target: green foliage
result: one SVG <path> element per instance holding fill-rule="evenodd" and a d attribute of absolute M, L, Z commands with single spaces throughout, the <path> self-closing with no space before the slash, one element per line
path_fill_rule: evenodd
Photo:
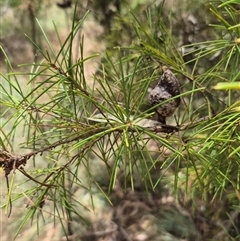
<path fill-rule="evenodd" d="M 216 37 L 205 41 L 179 46 L 170 21 L 175 18 L 159 18 L 164 15 L 164 4 L 147 9 L 142 21 L 131 11 L 132 30 L 135 36 L 130 45 L 123 44 L 104 55 L 103 62 L 94 76 L 94 83 L 90 84 L 85 77 L 84 68 L 86 62 L 96 57 L 99 53 L 83 58 L 84 36 L 82 36 L 79 49 L 81 56 L 75 61 L 73 57 L 73 44 L 88 14 L 87 12 L 79 22 L 72 21 L 71 31 L 65 41 L 61 40 L 56 25 L 55 29 L 61 48 L 56 52 L 47 34 L 38 20 L 37 23 L 47 46 L 44 50 L 29 37 L 29 39 L 42 57 L 39 63 L 30 64 L 30 72 L 23 74 L 29 78 L 27 86 L 21 84 L 20 74 L 15 72 L 3 48 L 1 48 L 6 60 L 7 74 L 1 73 L 1 141 L 3 155 L 13 152 L 15 139 L 22 132 L 27 139 L 19 146 L 25 150 L 15 161 L 24 160 L 25 167 L 17 164 L 17 169 L 13 166 L 7 175 L 12 172 L 7 202 L 3 206 L 9 211 L 16 201 L 27 196 L 30 201 L 29 208 L 16 233 L 16 237 L 30 219 L 39 219 L 39 214 L 46 212 L 44 206 L 46 199 L 52 203 L 52 218 L 60 222 L 66 235 L 68 231 L 64 222 L 66 218 L 71 221 L 75 219 L 88 223 L 85 217 L 78 211 L 78 207 L 90 208 L 75 196 L 74 190 L 80 189 L 90 195 L 92 210 L 95 206 L 94 198 L 96 190 L 100 191 L 103 198 L 111 203 L 109 196 L 116 185 L 118 178 L 123 176 L 122 187 L 134 189 L 139 178 L 147 193 L 158 190 L 161 185 L 166 186 L 178 198 L 185 196 L 184 200 L 199 198 L 208 202 L 216 200 L 227 199 L 231 207 L 225 212 L 230 212 L 239 200 L 240 169 L 239 126 L 240 115 L 239 108 L 239 93 L 231 89 L 220 93 L 211 88 L 222 81 L 230 84 L 239 81 L 239 60 L 240 54 L 239 41 L 239 14 L 234 1 L 211 1 L 210 11 L 217 21 L 209 26 Z M 153 118 L 154 107 L 143 108 L 147 103 L 148 86 L 159 78 L 161 65 L 168 65 L 180 80 L 182 105 L 169 125 L 162 128 L 160 124 L 148 127 L 139 124 L 144 120 Z M 26 190 L 14 193 L 15 178 L 21 172 L 26 178 L 22 186 Z M 1 165 L 5 173 L 9 166 L 2 160 Z M 27 168 L 33 161 L 33 170 Z M 187 49 L 183 55 L 180 47 Z M 6 130 L 10 124 L 11 130 Z"/>

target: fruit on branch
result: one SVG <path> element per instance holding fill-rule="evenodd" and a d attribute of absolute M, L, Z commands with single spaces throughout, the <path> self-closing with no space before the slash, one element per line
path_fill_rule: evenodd
<path fill-rule="evenodd" d="M 166 117 L 173 115 L 177 108 L 180 104 L 180 97 L 174 98 L 175 97 L 180 94 L 180 86 L 178 81 L 174 74 L 168 68 L 164 66 L 163 69 L 163 73 L 158 83 L 154 89 L 152 89 L 148 97 L 149 102 L 152 106 L 156 106 L 156 111 L 158 115 L 158 119 L 161 123 L 166 124 Z M 161 104 L 161 103 L 165 101 L 167 101 L 165 103 Z"/>

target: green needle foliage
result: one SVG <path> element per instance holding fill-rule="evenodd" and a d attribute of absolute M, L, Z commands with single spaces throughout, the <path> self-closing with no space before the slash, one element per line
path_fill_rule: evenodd
<path fill-rule="evenodd" d="M 65 235 L 69 234 L 69 223 L 76 219 L 89 225 L 89 222 L 79 210 L 79 206 L 84 210 L 95 209 L 95 194 L 101 192 L 101 198 L 111 204 L 110 195 L 120 177 L 123 177 L 122 187 L 134 190 L 139 179 L 147 194 L 159 190 L 160 186 L 168 187 L 170 193 L 187 202 L 198 198 L 207 202 L 226 199 L 230 205 L 226 212 L 236 209 L 234 205 L 239 202 L 240 180 L 240 150 L 239 146 L 240 134 L 239 90 L 230 88 L 226 91 L 212 90 L 220 82 L 233 83 L 239 81 L 240 34 L 239 19 L 239 12 L 234 1 L 211 1 L 210 12 L 216 21 L 209 26 L 215 34 L 215 38 L 182 46 L 187 51 L 183 54 L 172 28 L 174 16 L 164 19 L 164 4 L 147 9 L 141 18 L 132 12 L 129 17 L 130 27 L 135 34 L 131 45 L 117 47 L 105 53 L 101 64 L 93 77 L 94 83 L 90 84 L 85 76 L 84 69 L 85 63 L 100 54 L 83 57 L 84 35 L 79 46 L 80 58 L 75 60 L 73 56 L 73 44 L 89 12 L 79 21 L 74 21 L 76 10 L 73 18 L 71 31 L 65 41 L 58 37 L 61 48 L 56 52 L 47 34 L 39 21 L 37 23 L 48 48 L 43 49 L 28 37 L 42 59 L 39 63 L 30 64 L 30 71 L 23 76 L 29 78 L 27 85 L 21 84 L 21 74 L 15 72 L 3 48 L 1 48 L 6 60 L 7 74 L 0 73 L 2 80 L 0 84 L 1 98 L 1 156 L 0 163 L 6 176 L 8 188 L 8 198 L 3 206 L 8 213 L 14 212 L 14 207 L 18 200 L 28 198 L 28 208 L 16 232 L 16 237 L 30 220 L 36 220 L 38 229 L 44 216 L 50 216 L 53 221 L 61 223 Z M 166 121 L 172 125 L 151 124 L 147 127 L 141 124 L 143 120 L 153 119 L 154 107 L 148 106 L 147 99 L 149 86 L 160 78 L 162 65 L 168 66 L 180 80 L 182 104 L 173 117 Z M 21 144 L 17 143 L 22 150 L 15 155 L 15 142 L 20 134 L 26 138 Z M 76 189 L 90 196 L 90 203 L 86 204 L 80 197 L 76 196 Z M 17 183 L 16 178 L 23 173 L 25 180 L 21 183 Z M 22 192 L 14 190 L 16 185 L 22 187 Z M 45 202 L 52 203 L 45 208 Z M 59 36 L 56 25 L 56 35 Z M 210 59 L 214 57 L 213 65 Z"/>

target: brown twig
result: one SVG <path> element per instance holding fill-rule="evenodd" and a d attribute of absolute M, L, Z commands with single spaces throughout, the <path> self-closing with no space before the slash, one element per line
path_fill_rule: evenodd
<path fill-rule="evenodd" d="M 40 184 L 41 186 L 52 187 L 57 187 L 54 185 L 49 185 L 45 183 L 45 179 L 44 182 L 39 182 L 39 181 L 35 179 L 25 171 L 23 167 L 19 167 L 18 170 L 25 176 L 36 183 Z"/>

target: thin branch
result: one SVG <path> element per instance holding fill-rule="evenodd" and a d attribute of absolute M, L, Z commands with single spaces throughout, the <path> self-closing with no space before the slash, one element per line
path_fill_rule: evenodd
<path fill-rule="evenodd" d="M 44 182 L 46 181 L 42 182 L 39 182 L 39 181 L 35 179 L 26 172 L 23 167 L 19 167 L 18 170 L 25 176 L 36 183 L 40 184 L 41 186 L 52 187 L 56 187 L 56 186 L 51 184 L 49 185 Z"/>
<path fill-rule="evenodd" d="M 9 218 L 12 212 L 12 202 L 10 194 L 10 189 L 8 175 L 7 176 L 5 172 L 5 175 L 7 187 L 9 198 L 8 196 L 9 200 L 9 202 L 10 210 L 9 208 L 8 218 Z"/>

